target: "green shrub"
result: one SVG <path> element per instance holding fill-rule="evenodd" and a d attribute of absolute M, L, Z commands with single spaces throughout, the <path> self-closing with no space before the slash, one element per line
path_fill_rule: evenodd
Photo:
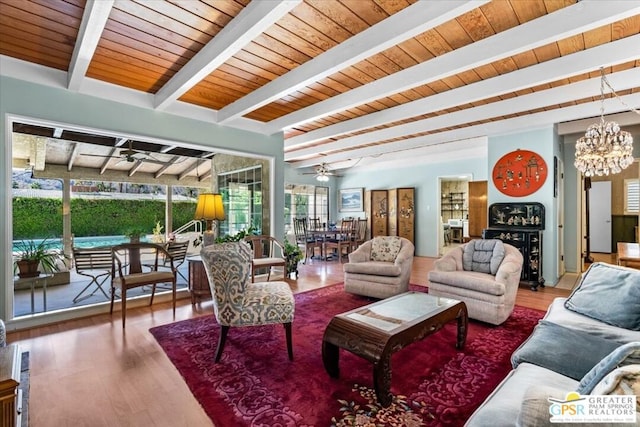
<path fill-rule="evenodd" d="M 71 202 L 71 231 L 76 237 L 95 236 L 124 235 L 126 231 L 135 228 L 145 229 L 151 235 L 158 221 L 164 222 L 165 212 L 165 202 L 160 200 L 85 199 L 73 198 Z M 60 236 L 63 232 L 62 211 L 62 200 L 50 198 L 31 198 L 15 197 L 13 201 L 13 240 Z M 195 208 L 195 202 L 172 202 L 173 214 L 172 228 L 176 229 L 193 219 Z"/>

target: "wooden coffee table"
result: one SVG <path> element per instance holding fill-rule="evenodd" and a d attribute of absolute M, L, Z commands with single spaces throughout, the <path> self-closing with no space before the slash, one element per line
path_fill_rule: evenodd
<path fill-rule="evenodd" d="M 466 341 L 468 318 L 466 305 L 461 301 L 434 296 L 420 292 L 408 292 L 337 315 L 331 320 L 324 333 L 322 348 L 322 356 L 324 366 L 330 377 L 339 378 L 339 349 L 343 348 L 373 363 L 373 377 L 374 387 L 378 401 L 383 406 L 389 406 L 392 400 L 391 387 L 391 355 L 406 346 L 436 332 L 449 322 L 457 320 L 457 337 L 456 348 L 461 349 Z"/>

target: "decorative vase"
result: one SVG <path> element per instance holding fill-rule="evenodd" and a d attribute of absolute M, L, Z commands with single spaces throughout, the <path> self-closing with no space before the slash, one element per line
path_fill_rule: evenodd
<path fill-rule="evenodd" d="M 37 277 L 41 273 L 38 271 L 39 261 L 37 260 L 21 260 L 17 262 L 19 271 L 18 276 L 21 278 Z"/>

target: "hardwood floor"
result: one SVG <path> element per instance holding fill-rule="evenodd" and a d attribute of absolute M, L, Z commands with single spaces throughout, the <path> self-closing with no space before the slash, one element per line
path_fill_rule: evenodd
<path fill-rule="evenodd" d="M 23 351 L 30 351 L 30 372 L 29 421 L 31 427 L 59 426 L 212 426 L 211 422 L 190 392 L 181 377 L 147 330 L 151 327 L 173 322 L 170 302 L 151 307 L 131 308 L 127 311 L 126 332 L 121 329 L 120 313 L 95 316 L 8 334 L 8 342 L 21 344 Z M 299 280 L 288 280 L 295 292 L 301 292 L 343 281 L 342 264 L 313 260 L 299 268 Z M 570 291 L 547 287 L 536 292 L 520 287 L 516 304 L 544 311 L 555 297 L 568 295 Z M 192 306 L 189 298 L 179 300 L 175 321 L 211 314 L 212 306 L 210 300 Z M 433 264 L 433 258 L 415 257 L 410 283 L 427 285 L 427 274 Z M 279 280 L 277 273 L 272 279 Z"/>

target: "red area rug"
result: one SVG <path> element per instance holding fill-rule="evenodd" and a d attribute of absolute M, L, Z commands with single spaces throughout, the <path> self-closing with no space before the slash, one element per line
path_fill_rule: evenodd
<path fill-rule="evenodd" d="M 372 387 L 372 365 L 363 359 L 341 349 L 340 356 L 340 379 L 332 379 L 325 372 L 321 357 L 321 346 L 324 330 L 333 315 L 370 303 L 369 299 L 345 293 L 340 284 L 296 295 L 296 308 L 293 330 L 294 362 L 288 360 L 283 326 L 279 325 L 241 328 L 231 328 L 220 363 L 212 363 L 220 329 L 214 316 L 204 316 L 154 328 L 150 330 L 183 377 L 196 398 L 217 427 L 256 426 L 348 426 L 352 425 L 461 426 L 510 370 L 510 355 L 527 336 L 544 313 L 540 311 L 519 307 L 503 325 L 497 327 L 470 320 L 466 345 L 462 351 L 455 350 L 456 330 L 455 321 L 435 334 L 392 355 L 392 389 L 395 401 L 386 409 L 377 405 Z M 413 290 L 426 291 L 424 287 L 412 286 Z"/>

